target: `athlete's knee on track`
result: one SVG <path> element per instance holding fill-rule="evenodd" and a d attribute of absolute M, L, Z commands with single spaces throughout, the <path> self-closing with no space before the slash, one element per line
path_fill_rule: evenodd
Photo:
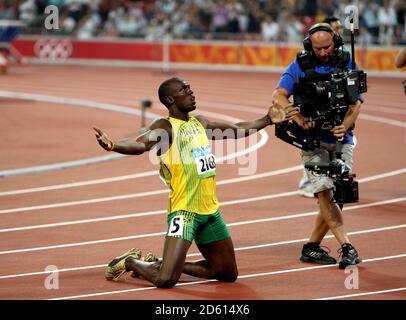
<path fill-rule="evenodd" d="M 165 274 L 167 275 L 160 274 L 154 284 L 156 287 L 161 288 L 171 288 L 174 286 L 175 286 L 179 279 L 179 276 L 178 276 L 171 274 Z"/>
<path fill-rule="evenodd" d="M 238 276 L 238 269 L 236 268 L 231 269 L 233 270 L 227 270 L 229 271 L 219 273 L 216 275 L 216 279 L 221 282 L 234 282 L 237 280 Z"/>

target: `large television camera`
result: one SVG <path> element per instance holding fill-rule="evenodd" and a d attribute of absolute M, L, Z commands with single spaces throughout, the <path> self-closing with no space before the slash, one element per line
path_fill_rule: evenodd
<path fill-rule="evenodd" d="M 366 75 L 363 71 L 349 70 L 344 72 L 322 75 L 311 76 L 299 79 L 299 83 L 295 83 L 293 91 L 294 105 L 298 106 L 302 115 L 316 122 L 316 127 L 320 130 L 329 130 L 337 125 L 341 124 L 347 111 L 349 105 L 354 104 L 358 99 L 358 94 L 366 92 Z"/>
<path fill-rule="evenodd" d="M 308 130 L 303 130 L 298 124 L 291 122 L 283 122 L 275 126 L 275 133 L 277 137 L 297 147 L 306 151 L 313 150 L 320 146 L 319 137 L 336 126 L 342 123 L 349 106 L 355 103 L 358 99 L 358 95 L 367 91 L 367 77 L 365 72 L 361 70 L 350 70 L 342 72 L 329 74 L 319 74 L 302 78 L 294 85 L 293 92 L 294 105 L 298 107 L 302 115 L 310 121 L 314 121 L 315 125 L 314 129 Z"/>

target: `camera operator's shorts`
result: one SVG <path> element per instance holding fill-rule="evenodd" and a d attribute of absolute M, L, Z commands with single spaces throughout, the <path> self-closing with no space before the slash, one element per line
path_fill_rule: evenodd
<path fill-rule="evenodd" d="M 320 147 L 312 151 L 303 151 L 302 149 L 301 155 L 304 162 L 311 162 L 328 163 L 335 158 L 336 145 L 328 143 L 321 142 Z M 314 194 L 322 191 L 331 189 L 335 190 L 334 182 L 333 179 L 325 175 L 316 174 L 306 169 L 307 176 L 313 187 Z M 349 168 L 352 169 L 353 159 L 353 153 L 354 145 L 350 144 L 342 144 L 342 159 Z M 330 159 L 330 155 L 332 156 Z"/>
<path fill-rule="evenodd" d="M 180 210 L 169 214 L 167 219 L 168 223 L 168 230 L 166 236 L 176 237 L 184 239 L 191 242 L 195 240 L 196 244 L 208 244 L 217 241 L 223 240 L 230 237 L 230 235 L 225 223 L 219 211 L 215 212 L 214 214 L 204 215 Z"/>

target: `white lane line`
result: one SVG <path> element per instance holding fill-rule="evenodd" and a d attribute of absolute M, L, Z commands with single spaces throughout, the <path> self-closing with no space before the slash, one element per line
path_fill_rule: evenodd
<path fill-rule="evenodd" d="M 99 198 L 84 200 L 51 204 L 17 208 L 0 210 L 0 214 L 11 213 L 26 211 L 38 210 L 70 206 L 86 204 L 102 202 L 120 200 L 131 198 L 150 196 L 167 193 L 170 191 L 167 187 L 166 189 L 156 190 L 147 192 L 135 193 L 125 195 L 108 197 Z M 263 173 L 254 175 L 228 179 L 217 182 L 217 185 L 224 185 L 233 183 L 242 182 L 264 178 L 272 176 L 279 175 L 301 170 L 304 168 L 301 164 L 296 166 L 286 168 Z"/>
<path fill-rule="evenodd" d="M 308 238 L 301 238 L 303 239 L 290 240 L 278 242 L 262 244 L 258 245 L 236 248 L 235 247 L 235 251 L 242 251 L 249 250 L 266 248 L 276 246 L 284 245 L 288 244 L 301 243 L 308 241 Z M 400 229 L 405 228 L 406 224 L 401 224 L 403 225 L 398 225 L 376 228 L 356 231 L 348 232 L 348 235 L 358 235 L 371 233 L 378 232 L 382 232 Z M 16 278 L 20 277 L 33 276 L 53 273 L 55 271 L 40 271 L 38 272 L 26 273 L 0 276 L 0 279 Z M 58 269 L 58 273 L 64 272 L 77 271 L 106 267 L 106 264 L 102 264 L 100 265 L 86 266 L 61 269 Z M 187 255 L 187 257 L 195 257 L 202 255 L 199 253 L 192 253 Z M 334 238 L 334 235 L 327 235 L 324 239 L 329 239 Z"/>
<path fill-rule="evenodd" d="M 35 192 L 39 192 L 53 190 L 78 187 L 88 185 L 128 180 L 129 179 L 135 179 L 141 177 L 152 176 L 157 174 L 156 170 L 148 172 L 121 176 L 101 179 L 91 180 L 80 182 L 63 184 L 55 185 L 33 188 L 23 189 L 0 192 L 0 196 L 20 194 Z M 406 123 L 400 121 L 369 115 L 361 114 L 359 118 L 375 122 L 383 123 L 399 127 L 405 127 Z M 384 112 L 392 112 L 392 108 L 379 107 L 367 106 L 371 109 L 374 108 L 377 110 Z M 250 112 L 258 113 L 262 114 L 263 110 L 259 108 L 250 107 Z M 227 106 L 227 109 L 231 109 L 240 110 L 238 107 L 234 109 L 233 105 L 223 104 Z M 208 115 L 212 115 L 212 113 L 205 111 L 200 111 Z M 398 110 L 401 114 L 405 113 L 406 115 L 406 110 Z M 203 102 L 202 105 L 208 105 L 210 102 Z M 219 105 L 217 104 L 214 106 L 218 109 Z M 390 111 L 383 111 L 387 109 Z M 2 93 L 0 90 L 0 95 Z"/>
<path fill-rule="evenodd" d="M 376 111 L 386 113 L 397 114 L 406 115 L 406 110 L 394 107 L 375 106 L 368 105 L 368 106 L 361 111 Z"/>
<path fill-rule="evenodd" d="M 153 211 L 137 213 L 115 216 L 100 218 L 90 219 L 71 221 L 49 224 L 37 225 L 31 226 L 0 229 L 0 233 L 10 232 L 21 231 L 45 228 L 58 227 L 73 225 L 78 224 L 91 223 L 107 221 L 141 217 L 162 214 L 166 213 L 166 210 L 156 210 L 158 211 Z M 286 196 L 290 196 L 298 194 L 297 190 L 292 192 L 269 195 L 251 198 L 246 198 L 238 200 L 229 201 L 223 202 L 222 206 L 232 205 L 241 203 L 254 202 L 262 200 L 267 200 Z M 381 201 L 382 202 L 376 202 L 369 204 L 358 205 L 357 208 L 362 208 L 369 207 L 372 205 L 381 205 L 402 201 L 403 198 L 398 199 Z M 281 219 L 286 219 L 289 217 L 295 218 L 298 217 L 304 217 L 314 215 L 315 211 L 296 215 L 285 216 L 272 218 L 267 218 L 266 220 L 272 219 L 274 221 Z M 355 207 L 345 207 L 344 211 Z M 234 223 L 234 225 L 239 223 Z"/>
<path fill-rule="evenodd" d="M 93 223 L 107 221 L 126 219 L 142 217 L 154 215 L 163 214 L 167 212 L 167 210 L 158 210 L 156 211 L 142 212 L 115 216 L 111 216 L 102 218 L 87 219 L 81 220 L 68 221 L 56 223 L 45 224 L 10 228 L 0 229 L 0 233 L 12 232 L 21 231 L 32 230 L 46 228 L 59 227 L 80 224 Z"/>
<path fill-rule="evenodd" d="M 372 295 L 382 294 L 387 293 L 403 291 L 406 291 L 406 287 L 401 287 L 403 288 L 387 289 L 388 290 L 373 291 L 355 294 L 346 295 L 338 296 L 334 296 L 330 297 L 313 299 L 314 300 L 330 300 L 343 299 L 347 298 L 363 296 Z"/>
<path fill-rule="evenodd" d="M 110 154 L 108 155 L 82 159 L 63 162 L 27 167 L 0 171 L 0 178 L 4 178 L 12 176 L 24 175 L 29 174 L 36 173 L 40 173 L 57 170 L 73 168 L 81 166 L 97 164 L 100 163 L 120 159 L 126 156 L 125 155 L 119 154 Z"/>
<path fill-rule="evenodd" d="M 368 177 L 362 178 L 358 180 L 359 183 L 363 183 L 371 181 L 389 177 L 406 173 L 406 168 L 401 168 L 403 169 L 400 169 L 384 173 Z"/>
<path fill-rule="evenodd" d="M 68 188 L 78 187 L 97 184 L 120 181 L 158 175 L 158 170 L 122 176 L 100 179 L 90 180 L 79 182 L 64 184 L 33 188 L 14 190 L 0 192 L 0 196 L 4 196 L 21 194 L 54 190 Z M 267 143 L 269 135 L 263 130 L 258 132 L 261 137 L 260 141 L 249 147 L 236 152 L 234 152 L 224 156 L 220 156 L 216 158 L 217 163 L 221 164 L 232 159 L 237 158 L 256 151 Z M 304 165 L 295 166 L 277 170 L 262 174 L 256 175 L 252 178 L 249 176 L 241 177 L 241 181 L 254 179 L 258 176 L 264 175 L 264 177 L 279 174 L 300 170 Z M 229 119 L 225 115 L 223 118 Z M 1 214 L 5 210 L 0 210 Z M 76 204 L 67 204 L 71 206 Z M 32 211 L 36 209 L 28 209 Z M 206 113 L 205 111 L 200 113 Z M 44 209 L 42 207 L 38 209 Z"/>
<path fill-rule="evenodd" d="M 130 236 L 97 240 L 84 242 L 79 242 L 73 243 L 48 246 L 19 249 L 3 251 L 0 251 L 0 255 L 46 250 L 91 245 L 112 242 L 135 239 L 157 236 L 161 236 L 167 233 L 165 232 L 160 232 L 156 233 L 152 233 Z M 227 224 L 228 227 L 259 223 L 291 219 L 306 217 L 315 215 L 319 212 L 314 211 L 313 212 L 309 212 L 284 216 L 260 219 L 231 223 Z M 373 203 L 360 205 L 350 206 L 345 209 L 345 212 L 358 209 L 401 202 L 406 200 L 406 197 L 387 200 Z M 246 202 L 263 200 L 276 195 L 269 195 L 271 196 L 258 197 L 242 200 L 238 200 L 235 202 L 241 203 L 242 201 Z M 225 205 L 235 204 L 230 202 L 226 203 Z"/>
<path fill-rule="evenodd" d="M 127 114 L 139 116 L 142 114 L 140 110 L 118 105 L 98 102 L 81 99 L 54 96 L 17 92 L 0 91 L 0 97 L 12 98 L 15 99 L 39 101 L 60 104 L 100 109 Z M 91 164 L 123 157 L 123 155 L 117 154 L 94 158 L 79 160 L 33 167 L 22 168 L 0 171 L 0 177 L 5 176 L 9 176 L 20 175 L 30 173 L 36 173 L 80 166 L 87 164 Z M 265 145 L 269 138 L 269 136 L 265 130 L 262 130 L 258 132 L 261 136 L 260 141 L 249 147 L 222 157 L 218 157 L 217 161 L 221 163 L 230 159 L 236 158 L 255 151 Z M 209 111 L 200 110 L 199 113 L 204 114 L 219 119 L 232 122 L 240 122 L 244 120 L 238 118 Z M 153 120 L 160 117 L 160 115 L 149 112 L 144 112 L 146 117 Z M 266 110 L 262 112 L 265 114 Z"/>
<path fill-rule="evenodd" d="M 146 177 L 158 175 L 158 170 L 151 171 L 133 174 L 112 177 L 99 179 L 89 180 L 78 182 L 69 183 L 39 187 L 6 191 L 0 192 L 0 196 L 5 196 L 22 194 L 40 192 L 72 188 L 92 185 L 115 182 L 123 181 Z M 286 173 L 298 170 L 302 168 L 302 165 L 295 166 L 268 172 L 251 176 L 236 178 L 239 181 L 246 181 L 254 179 L 261 177 L 266 177 L 278 174 Z M 222 182 L 217 182 L 218 186 Z M 229 179 L 229 180 L 233 182 L 233 179 Z M 226 184 L 224 180 L 222 184 Z"/>
<path fill-rule="evenodd" d="M 102 103 L 88 100 L 63 97 L 34 94 L 18 92 L 0 91 L 0 97 L 15 99 L 37 101 L 53 103 L 57 105 L 59 104 L 99 109 L 139 116 L 141 115 L 141 110 L 134 109 L 129 107 L 106 103 Z M 116 154 L 115 154 L 98 157 L 78 160 L 31 167 L 29 167 L 0 171 L 0 177 L 4 177 L 28 174 L 29 173 L 39 173 L 54 170 L 58 170 L 68 168 L 72 168 L 88 164 L 92 164 L 121 158 L 124 155 Z M 160 115 L 149 112 L 145 112 L 145 116 L 150 119 L 156 119 Z"/>
<path fill-rule="evenodd" d="M 366 120 L 372 121 L 385 124 L 403 128 L 406 128 L 406 122 L 404 122 L 396 120 L 375 116 L 363 114 L 361 114 L 357 117 Z"/>
<path fill-rule="evenodd" d="M 98 198 L 76 201 L 51 204 L 16 208 L 0 210 L 0 214 L 13 213 L 27 211 L 39 210 L 71 206 L 95 203 L 113 201 L 139 197 L 150 196 L 167 193 L 168 189 L 159 190 L 116 196 Z M 229 179 L 217 182 L 217 184 L 221 185 L 252 180 L 263 178 L 271 176 L 302 170 L 302 165 L 299 165 L 287 168 L 250 176 Z M 400 169 L 373 176 L 358 179 L 358 183 L 362 183 L 385 178 L 406 173 L 406 168 Z"/>
<path fill-rule="evenodd" d="M 157 175 L 157 170 L 153 170 L 155 171 L 151 171 L 133 174 L 112 177 L 100 179 L 89 180 L 78 182 L 69 183 L 39 187 L 23 189 L 13 190 L 8 191 L 0 192 L 0 196 L 5 196 L 21 194 L 39 192 L 54 190 L 72 188 L 98 184 L 114 182 L 122 181 Z"/>
<path fill-rule="evenodd" d="M 28 211 L 40 210 L 72 206 L 82 205 L 86 204 L 99 203 L 113 201 L 128 199 L 133 198 L 148 196 L 163 194 L 169 192 L 165 189 L 158 190 L 147 192 L 135 193 L 122 195 L 118 196 L 114 196 L 98 198 L 83 200 L 58 203 L 44 205 L 40 205 L 27 207 L 16 208 L 10 209 L 0 210 L 0 214 L 13 213 Z"/>
<path fill-rule="evenodd" d="M 144 212 L 122 215 L 99 218 L 89 219 L 70 221 L 48 224 L 36 225 L 30 226 L 0 229 L 0 233 L 31 230 L 45 228 L 58 227 L 79 224 L 100 222 L 125 219 L 142 217 L 167 213 L 167 210 L 158 210 L 156 211 L 152 211 Z M 222 207 L 236 204 L 253 202 L 291 196 L 298 195 L 298 191 L 292 191 L 288 192 L 268 195 L 250 198 L 245 198 L 236 200 L 226 201 L 222 202 Z"/>
<path fill-rule="evenodd" d="M 317 266 L 300 268 L 284 270 L 262 273 L 251 274 L 238 276 L 238 280 L 260 277 L 276 275 L 282 274 L 314 270 L 320 269 L 327 268 L 337 267 L 337 265 L 324 265 L 320 266 Z M 73 296 L 69 296 L 50 299 L 47 300 L 64 300 L 84 298 L 117 294 L 132 292 L 144 291 L 158 289 L 154 287 L 145 287 L 143 288 L 137 288 L 133 289 L 121 290 L 106 292 L 91 293 Z M 405 258 L 406 254 L 399 254 L 401 255 L 388 256 L 366 259 L 363 260 L 363 264 L 377 261 L 381 261 L 395 259 Z M 218 280 L 205 280 L 201 281 L 195 281 L 184 283 L 176 284 L 175 287 L 187 286 L 212 282 Z"/>

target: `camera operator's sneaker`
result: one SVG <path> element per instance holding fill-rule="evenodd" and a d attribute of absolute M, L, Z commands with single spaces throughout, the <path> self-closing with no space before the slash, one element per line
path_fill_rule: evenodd
<path fill-rule="evenodd" d="M 313 187 L 310 183 L 304 186 L 300 187 L 298 191 L 301 196 L 309 198 L 314 198 Z"/>
<path fill-rule="evenodd" d="M 105 271 L 105 278 L 108 280 L 112 280 L 117 281 L 121 276 L 123 274 L 127 271 L 125 266 L 125 262 L 128 257 L 131 257 L 135 259 L 140 259 L 141 257 L 141 252 L 138 248 L 133 248 L 129 250 L 129 251 L 118 257 L 117 257 L 111 261 Z"/>
<path fill-rule="evenodd" d="M 305 262 L 311 262 L 315 263 L 328 265 L 329 264 L 335 264 L 337 263 L 336 259 L 332 257 L 327 253 L 330 253 L 326 251 L 321 248 L 319 243 L 309 243 L 311 242 L 304 244 L 302 251 L 302 254 L 300 258 L 300 261 Z M 323 247 L 327 249 L 329 248 L 325 247 Z"/>
<path fill-rule="evenodd" d="M 340 262 L 339 263 L 339 267 L 340 269 L 344 269 L 348 266 L 353 265 L 355 265 L 362 262 L 362 260 L 359 256 L 357 251 L 350 243 L 346 243 L 342 245 L 342 246 L 338 251 L 342 257 Z"/>

